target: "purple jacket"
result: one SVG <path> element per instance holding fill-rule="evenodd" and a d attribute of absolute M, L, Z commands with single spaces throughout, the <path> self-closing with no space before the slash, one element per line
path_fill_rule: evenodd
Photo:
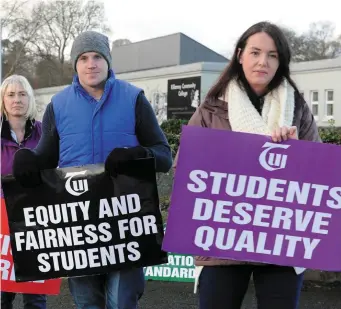
<path fill-rule="evenodd" d="M 12 170 L 14 155 L 17 150 L 21 148 L 28 148 L 32 149 L 36 147 L 38 143 L 41 136 L 41 122 L 37 121 L 28 121 L 26 125 L 25 134 L 25 139 L 20 145 L 15 142 L 11 137 L 8 121 L 4 120 L 1 135 L 1 175 L 11 174 Z"/>

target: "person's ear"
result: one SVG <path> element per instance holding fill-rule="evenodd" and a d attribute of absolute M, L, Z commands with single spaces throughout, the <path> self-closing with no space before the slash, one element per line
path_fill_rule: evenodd
<path fill-rule="evenodd" d="M 239 48 L 237 54 L 237 59 L 240 64 L 242 64 L 243 53 L 242 52 L 241 48 Z"/>

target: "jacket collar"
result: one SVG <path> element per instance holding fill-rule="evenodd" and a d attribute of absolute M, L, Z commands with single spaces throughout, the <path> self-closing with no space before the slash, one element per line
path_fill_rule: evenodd
<path fill-rule="evenodd" d="M 217 98 L 219 99 L 206 100 L 203 102 L 201 108 L 202 108 L 208 111 L 208 112 L 217 116 L 224 119 L 228 119 L 228 107 L 227 102 L 222 99 L 223 98 Z"/>
<path fill-rule="evenodd" d="M 103 96 L 101 97 L 106 97 L 106 95 L 111 88 L 116 78 L 114 73 L 112 69 L 109 69 L 108 72 L 108 77 L 105 83 Z M 75 75 L 74 75 L 72 84 L 76 87 L 76 89 L 80 91 L 84 96 L 89 98 L 91 97 L 89 94 L 83 87 L 80 83 L 78 74 L 77 74 Z"/>
<path fill-rule="evenodd" d="M 7 141 L 11 141 L 16 143 L 13 139 L 11 135 L 11 129 L 9 123 L 9 122 L 5 116 L 3 119 L 3 120 L 1 132 L 1 138 L 7 140 Z M 25 128 L 25 132 L 24 139 L 25 140 L 30 137 L 35 126 L 35 120 L 29 120 L 29 118 L 26 122 Z"/>

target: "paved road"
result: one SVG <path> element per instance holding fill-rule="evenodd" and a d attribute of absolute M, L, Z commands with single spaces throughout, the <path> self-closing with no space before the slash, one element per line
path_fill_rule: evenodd
<path fill-rule="evenodd" d="M 196 296 L 192 293 L 193 289 L 193 283 L 155 282 L 149 281 L 146 286 L 146 292 L 141 300 L 140 309 L 198 309 Z M 299 309 L 341 309 L 341 285 L 338 285 L 321 287 L 315 284 L 310 284 L 303 288 L 301 302 Z M 75 308 L 68 289 L 67 282 L 64 280 L 60 295 L 56 296 L 50 296 L 48 299 L 48 309 L 66 309 Z M 251 285 L 244 303 L 243 309 L 256 309 L 256 303 L 254 297 L 254 292 Z M 22 299 L 19 295 L 15 301 L 14 309 L 22 309 Z"/>

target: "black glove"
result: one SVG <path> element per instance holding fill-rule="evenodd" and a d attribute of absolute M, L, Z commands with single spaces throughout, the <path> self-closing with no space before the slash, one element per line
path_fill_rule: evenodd
<path fill-rule="evenodd" d="M 132 160 L 146 158 L 148 157 L 148 150 L 141 146 L 135 146 L 137 147 L 125 148 L 116 148 L 113 150 L 111 152 L 108 156 L 105 162 L 105 170 L 109 172 L 110 174 L 114 175 L 118 173 L 119 171 L 120 164 Z"/>
<path fill-rule="evenodd" d="M 40 173 L 39 164 L 38 160 L 33 151 L 29 149 L 24 148 L 17 151 L 14 156 L 13 167 L 13 175 L 18 182 L 25 188 L 32 188 L 37 186 L 41 184 L 42 182 Z"/>

